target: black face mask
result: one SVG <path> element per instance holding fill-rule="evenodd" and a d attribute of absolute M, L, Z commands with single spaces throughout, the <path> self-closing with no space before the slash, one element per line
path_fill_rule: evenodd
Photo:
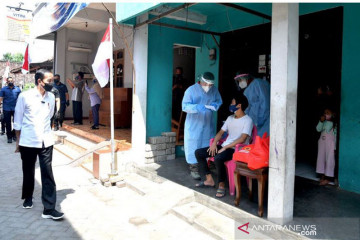
<path fill-rule="evenodd" d="M 54 83 L 56 84 L 60 82 L 60 80 L 58 79 L 54 79 Z"/>
<path fill-rule="evenodd" d="M 13 87 L 14 85 L 14 83 L 10 82 L 12 83 L 8 83 L 8 85 L 9 87 Z"/>
<path fill-rule="evenodd" d="M 53 87 L 51 84 L 45 83 L 46 84 L 42 87 L 46 90 L 44 91 L 51 91 Z"/>

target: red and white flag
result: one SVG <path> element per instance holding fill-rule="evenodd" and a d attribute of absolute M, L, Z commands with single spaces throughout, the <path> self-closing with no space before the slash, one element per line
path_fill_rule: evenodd
<path fill-rule="evenodd" d="M 29 56 L 29 43 L 26 48 L 26 51 L 25 51 L 23 63 L 22 70 L 21 70 L 23 74 L 25 74 L 29 72 L 30 59 Z"/>
<path fill-rule="evenodd" d="M 101 87 L 103 87 L 108 83 L 109 79 L 109 73 L 110 59 L 112 52 L 112 45 L 110 41 L 110 24 L 109 24 L 100 44 L 93 64 L 92 65 L 93 72 Z"/>
<path fill-rule="evenodd" d="M 9 78 L 10 68 L 10 63 L 11 62 L 7 61 L 6 66 L 4 73 L 2 77 L 3 77 L 2 86 L 5 86 L 8 76 Z"/>

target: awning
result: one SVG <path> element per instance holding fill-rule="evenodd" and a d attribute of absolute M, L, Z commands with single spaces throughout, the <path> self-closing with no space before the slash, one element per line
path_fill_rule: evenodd
<path fill-rule="evenodd" d="M 138 16 L 149 11 L 162 5 L 164 4 L 162 3 L 155 2 L 145 3 L 140 3 L 135 2 L 131 3 L 117 3 L 116 6 L 116 13 L 117 11 L 116 17 L 116 21 L 119 22 L 125 22 L 130 19 Z"/>
<path fill-rule="evenodd" d="M 89 4 L 85 3 L 41 3 L 36 9 L 33 14 L 33 19 L 31 25 L 31 38 L 34 39 L 52 32 L 56 31 L 64 25 L 78 12 L 84 8 Z"/>
<path fill-rule="evenodd" d="M 156 25 L 164 27 L 177 28 L 190 31 L 195 31 L 207 34 L 218 35 L 230 31 L 255 25 L 266 23 L 271 21 L 272 3 L 183 3 L 165 3 L 153 5 L 149 3 L 145 4 L 129 3 L 117 3 L 117 21 L 126 24 L 134 25 L 135 29 L 147 24 Z M 141 22 L 136 22 L 136 17 L 145 13 L 149 13 L 149 19 Z"/>

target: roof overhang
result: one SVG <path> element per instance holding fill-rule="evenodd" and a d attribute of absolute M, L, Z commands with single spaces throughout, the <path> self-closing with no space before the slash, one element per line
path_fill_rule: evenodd
<path fill-rule="evenodd" d="M 124 17 L 120 17 L 121 14 L 118 15 L 117 20 L 119 22 L 132 25 L 137 28 L 147 24 L 155 25 L 192 31 L 214 35 L 220 35 L 226 32 L 242 28 L 269 22 L 271 21 L 271 3 L 164 3 L 151 6 L 147 8 L 142 8 L 134 3 L 117 3 L 117 9 L 118 13 L 122 9 L 127 11 L 129 13 Z M 136 22 L 136 17 L 146 13 L 150 14 L 148 20 L 141 22 Z M 239 21 L 234 21 L 240 19 L 245 19 L 239 25 Z M 233 25 L 231 21 L 237 22 L 237 25 Z M 228 16 L 232 15 L 232 19 Z"/>

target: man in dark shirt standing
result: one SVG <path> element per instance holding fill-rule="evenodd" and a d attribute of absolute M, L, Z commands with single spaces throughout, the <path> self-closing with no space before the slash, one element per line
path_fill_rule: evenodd
<path fill-rule="evenodd" d="M 54 82 L 53 87 L 57 89 L 59 92 L 60 98 L 60 102 L 59 117 L 57 118 L 55 118 L 55 126 L 60 127 L 58 126 L 62 127 L 62 124 L 64 119 L 66 107 L 69 106 L 69 97 L 68 90 L 65 84 L 61 83 L 59 74 L 55 74 L 54 77 Z"/>
<path fill-rule="evenodd" d="M 8 85 L 2 88 L 0 92 L 0 103 L 3 102 L 3 109 L 6 128 L 7 137 L 8 139 L 8 143 L 12 143 L 12 140 L 16 141 L 16 139 L 15 132 L 12 130 L 11 117 L 14 117 L 14 113 L 16 104 L 18 97 L 21 92 L 20 88 L 14 85 L 14 81 L 10 76 L 7 81 L 8 81 Z"/>

